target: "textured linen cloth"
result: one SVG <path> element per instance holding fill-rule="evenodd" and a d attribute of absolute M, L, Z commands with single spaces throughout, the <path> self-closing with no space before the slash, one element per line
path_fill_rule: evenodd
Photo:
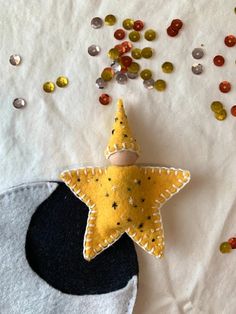
<path fill-rule="evenodd" d="M 140 279 L 135 314 L 216 313 L 232 314 L 236 312 L 236 300 L 234 296 L 236 253 L 222 255 L 218 249 L 220 243 L 235 234 L 236 207 L 236 187 L 234 183 L 236 174 L 236 152 L 235 143 L 236 121 L 231 115 L 223 122 L 216 121 L 210 109 L 210 104 L 214 99 L 223 101 L 228 112 L 236 100 L 235 65 L 235 47 L 229 48 L 224 45 L 224 36 L 236 33 L 234 8 L 235 1 L 200 0 L 196 1 L 180 0 L 90 1 L 63 0 L 33 1 L 20 0 L 9 3 L 1 0 L 0 22 L 1 109 L 0 140 L 0 187 L 2 191 L 12 186 L 25 182 L 58 179 L 59 172 L 70 167 L 93 165 L 102 166 L 108 165 L 103 155 L 111 130 L 115 108 L 114 104 L 102 107 L 97 100 L 100 93 L 94 83 L 103 68 L 110 64 L 105 52 L 117 43 L 113 37 L 114 30 L 120 26 L 123 19 L 128 17 L 144 20 L 146 29 L 151 28 L 158 30 L 158 39 L 150 43 L 143 39 L 134 46 L 139 47 L 152 46 L 155 50 L 155 56 L 149 60 L 141 60 L 140 64 L 153 70 L 154 77 L 167 80 L 168 88 L 163 93 L 143 88 L 141 79 L 134 80 L 123 86 L 111 82 L 106 90 L 114 99 L 123 98 L 131 127 L 142 149 L 139 163 L 179 167 L 191 170 L 192 181 L 183 191 L 168 202 L 162 209 L 166 247 L 166 257 L 161 260 L 155 259 L 138 248 L 140 271 Z M 70 83 L 67 89 L 58 89 L 52 94 L 43 93 L 42 84 L 48 80 L 55 80 L 60 75 L 69 76 Z M 114 27 L 105 26 L 97 31 L 91 28 L 90 21 L 93 16 L 104 16 L 111 13 L 117 15 L 118 21 Z M 185 25 L 176 38 L 167 37 L 166 30 L 173 18 L 181 18 Z M 15 97 L 24 97 L 28 103 L 27 109 L 17 111 L 11 106 Z M 12 67 L 7 60 L 12 53 L 18 53 L 24 58 L 20 67 Z M 86 51 L 90 44 L 99 44 L 103 50 L 99 57 L 90 57 Z M 223 79 L 232 82 L 232 91 L 226 95 L 219 92 L 218 85 Z M 191 50 L 204 44 L 205 57 L 199 61 L 192 58 Z M 171 61 L 175 66 L 175 72 L 169 75 L 161 73 L 161 64 L 165 61 Z M 224 55 L 226 62 L 223 68 L 213 66 L 212 59 L 216 54 Z M 192 63 L 203 63 L 204 73 L 198 76 L 191 73 Z"/>

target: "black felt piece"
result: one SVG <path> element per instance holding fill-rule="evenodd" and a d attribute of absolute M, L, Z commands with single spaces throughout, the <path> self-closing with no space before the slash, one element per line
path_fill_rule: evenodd
<path fill-rule="evenodd" d="M 36 210 L 32 218 L 27 232 L 25 249 L 28 262 L 32 269 L 51 286 L 65 293 L 77 295 L 106 293 L 120 289 L 126 286 L 128 281 L 138 272 L 138 267 L 137 258 L 133 243 L 127 235 L 123 235 L 118 241 L 99 255 L 93 260 L 89 262 L 84 259 L 83 254 L 83 241 L 88 212 L 88 207 L 82 202 L 68 189 L 64 183 L 59 183 L 58 187 Z"/>

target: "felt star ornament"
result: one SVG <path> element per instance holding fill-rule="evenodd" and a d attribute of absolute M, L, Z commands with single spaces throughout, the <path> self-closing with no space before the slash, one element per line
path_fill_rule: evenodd
<path fill-rule="evenodd" d="M 95 168 L 82 168 L 64 171 L 61 175 L 61 178 L 77 197 L 89 206 L 89 211 L 85 235 L 84 236 L 84 249 L 83 253 L 86 260 L 90 260 L 107 248 L 120 238 L 123 233 L 127 233 L 136 243 L 149 253 L 157 257 L 163 256 L 164 246 L 164 235 L 160 209 L 166 201 L 181 190 L 190 181 L 190 173 L 184 170 L 171 168 L 142 166 L 134 165 L 139 153 L 139 147 L 135 140 L 129 127 L 127 117 L 125 113 L 122 101 L 119 100 L 112 133 L 105 154 L 106 157 L 113 165 L 105 168 L 93 167 Z"/>

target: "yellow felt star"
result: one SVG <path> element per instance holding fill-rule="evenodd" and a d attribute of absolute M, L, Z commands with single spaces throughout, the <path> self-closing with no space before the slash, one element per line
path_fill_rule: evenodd
<path fill-rule="evenodd" d="M 84 238 L 84 255 L 85 259 L 90 260 L 114 243 L 125 232 L 140 246 L 149 253 L 160 258 L 163 254 L 164 246 L 164 236 L 160 210 L 161 206 L 188 183 L 190 179 L 190 172 L 178 169 L 157 167 L 141 167 L 133 165 L 131 166 L 112 166 L 105 168 L 84 168 L 73 170 L 64 171 L 61 175 L 62 179 L 78 198 L 87 204 L 89 211 L 86 230 Z"/>

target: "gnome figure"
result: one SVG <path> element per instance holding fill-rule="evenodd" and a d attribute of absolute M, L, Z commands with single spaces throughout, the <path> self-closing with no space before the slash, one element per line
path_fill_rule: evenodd
<path fill-rule="evenodd" d="M 84 248 L 83 250 L 84 258 L 89 261 L 106 249 L 121 237 L 122 233 L 127 233 L 136 243 L 149 253 L 157 257 L 163 256 L 164 246 L 164 235 L 160 210 L 164 203 L 183 188 L 190 181 L 190 172 L 179 169 L 158 167 L 145 167 L 134 165 L 139 155 L 139 147 L 129 127 L 122 100 L 118 100 L 117 110 L 111 136 L 105 154 L 106 158 L 110 161 L 112 165 L 106 168 L 91 167 L 64 171 L 61 175 L 61 178 L 77 197 L 87 204 L 89 211 L 86 229 L 84 237 Z"/>

